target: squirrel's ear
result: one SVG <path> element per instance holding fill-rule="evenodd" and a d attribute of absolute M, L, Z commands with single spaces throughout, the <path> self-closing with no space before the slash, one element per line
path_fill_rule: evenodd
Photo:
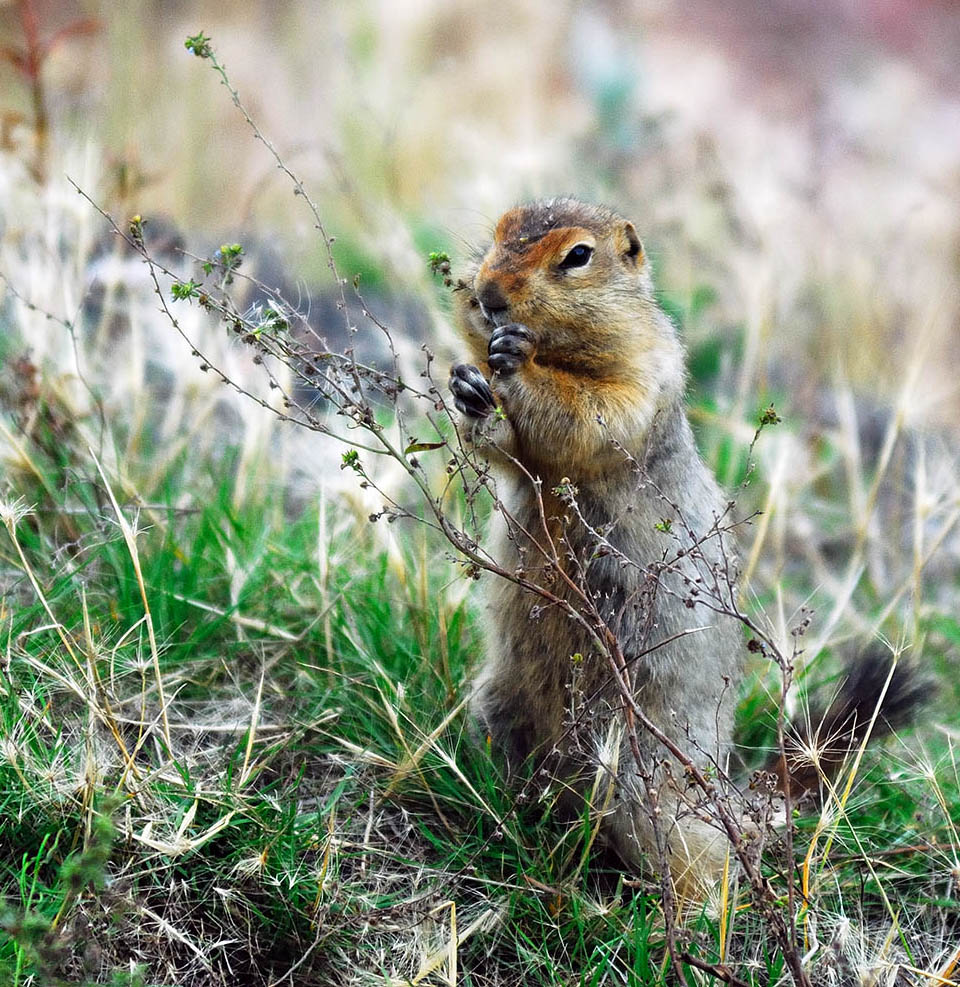
<path fill-rule="evenodd" d="M 622 229 L 622 255 L 627 262 L 639 267 L 643 262 L 644 257 L 642 244 L 632 223 L 626 222 Z"/>

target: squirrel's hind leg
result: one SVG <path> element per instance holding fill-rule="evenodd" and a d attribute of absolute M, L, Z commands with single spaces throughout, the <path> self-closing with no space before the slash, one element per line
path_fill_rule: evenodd
<path fill-rule="evenodd" d="M 640 870 L 644 862 L 659 870 L 665 862 L 669 870 L 678 907 L 682 908 L 716 900 L 716 890 L 727 872 L 730 876 L 736 872 L 736 864 L 732 857 L 728 838 L 718 823 L 710 822 L 693 814 L 680 797 L 664 785 L 657 796 L 657 830 L 652 822 L 650 811 L 634 799 L 624 801 L 609 821 L 608 836 L 613 847 L 626 865 L 632 870 Z"/>

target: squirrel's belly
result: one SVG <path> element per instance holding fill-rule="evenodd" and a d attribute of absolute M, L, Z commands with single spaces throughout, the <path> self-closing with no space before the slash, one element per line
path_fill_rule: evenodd
<path fill-rule="evenodd" d="M 477 679 L 473 710 L 492 743 L 516 763 L 533 754 L 542 758 L 557 752 L 568 758 L 579 749 L 594 747 L 591 739 L 624 704 L 614 687 L 609 657 L 599 652 L 589 631 L 562 607 L 503 579 L 487 584 L 487 660 Z M 625 659 L 632 663 L 636 700 L 670 735 L 693 737 L 706 749 L 714 749 L 731 716 L 738 636 L 733 623 L 701 607 L 687 608 L 674 587 L 636 565 L 626 566 L 611 553 L 586 566 L 585 590 L 607 626 L 614 631 Z M 583 603 L 561 575 L 548 576 L 544 554 L 518 534 L 511 538 L 502 522 L 491 535 L 492 554 L 509 569 L 522 569 L 529 578 L 582 610 Z M 542 528 L 538 504 L 521 502 L 509 505 L 511 514 L 528 533 Z M 633 530 L 619 533 L 630 545 L 630 557 L 641 562 L 656 550 Z M 567 547 L 578 548 L 576 532 L 567 530 Z M 674 636 L 693 625 L 702 628 L 698 633 Z M 675 722 L 677 709 L 684 710 L 683 722 Z"/>

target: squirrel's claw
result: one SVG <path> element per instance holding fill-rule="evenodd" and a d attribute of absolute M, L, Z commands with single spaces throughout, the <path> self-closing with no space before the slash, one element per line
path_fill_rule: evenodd
<path fill-rule="evenodd" d="M 517 323 L 511 323 L 496 328 L 491 335 L 488 348 L 488 364 L 493 371 L 505 376 L 515 373 L 519 367 L 531 359 L 536 351 L 537 338 L 534 332 L 525 326 Z"/>
<path fill-rule="evenodd" d="M 449 387 L 454 399 L 455 405 L 460 412 L 468 416 L 476 418 L 485 417 L 496 408 L 496 400 L 487 381 L 477 367 L 466 364 L 460 364 L 452 367 L 450 372 Z"/>

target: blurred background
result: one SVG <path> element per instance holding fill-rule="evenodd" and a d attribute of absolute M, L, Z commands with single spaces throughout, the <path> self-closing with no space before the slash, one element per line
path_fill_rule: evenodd
<path fill-rule="evenodd" d="M 187 34 L 207 33 L 250 112 L 318 199 L 345 266 L 417 291 L 424 276 L 423 250 L 482 241 L 497 215 L 519 198 L 564 192 L 607 202 L 633 217 L 657 259 L 659 285 L 687 301 L 685 329 L 692 341 L 739 325 L 748 335 L 741 376 L 780 374 L 794 390 L 812 375 L 828 379 L 841 372 L 867 391 L 892 396 L 920 346 L 925 384 L 908 411 L 924 418 L 956 422 L 960 360 L 957 289 L 960 242 L 960 6 L 950 0 L 775 0 L 771 2 L 542 2 L 428 3 L 417 0 L 240 4 L 134 1 L 121 4 L 36 0 L 28 4 L 42 42 L 55 39 L 41 70 L 51 140 L 42 169 L 55 189 L 68 173 L 109 209 L 170 217 L 192 246 L 255 231 L 312 288 L 321 283 L 326 267 L 309 218 L 206 66 L 183 49 Z M 5 236 L 17 235 L 12 183 L 19 185 L 29 214 L 32 189 L 11 171 L 12 159 L 31 163 L 34 113 L 30 80 L 11 56 L 24 49 L 24 4 L 0 2 L 0 111 L 3 115 Z"/>
<path fill-rule="evenodd" d="M 101 260 L 113 250 L 107 225 L 65 179 L 69 176 L 122 223 L 136 212 L 148 218 L 147 231 L 205 257 L 221 243 L 242 242 L 246 268 L 311 311 L 314 324 L 336 323 L 330 272 L 313 221 L 208 64 L 184 49 L 185 37 L 205 31 L 254 120 L 304 181 L 332 235 L 341 275 L 359 274 L 368 303 L 410 344 L 428 343 L 446 360 L 457 355 L 445 297 L 428 272 L 428 251 L 445 249 L 455 258 L 484 240 L 500 212 L 524 197 L 569 193 L 610 204 L 636 221 L 653 259 L 664 304 L 681 328 L 691 354 L 692 410 L 706 456 L 728 485 L 738 478 L 730 443 L 749 443 L 759 408 L 774 400 L 789 426 L 762 444 L 768 519 L 747 555 L 750 574 L 766 559 L 771 586 L 795 554 L 835 596 L 865 555 L 873 584 L 888 594 L 913 579 L 915 598 L 933 548 L 956 543 L 960 348 L 960 6 L 947 0 L 801 0 L 645 3 L 369 0 L 347 3 L 72 2 L 0 2 L 0 269 L 22 297 L 5 299 L 38 364 L 70 369 L 74 350 L 43 313 L 70 320 L 108 279 Z M 148 376 L 166 375 L 160 394 L 213 394 L 217 387 L 158 315 L 147 284 L 132 342 L 116 347 L 117 331 L 97 328 L 86 368 L 136 420 L 153 420 L 141 397 Z M 198 416 L 188 400 L 162 404 L 166 437 L 189 434 Z M 264 434 L 257 409 L 237 403 L 231 437 Z M 847 576 L 830 576 L 836 530 L 845 550 L 856 543 Z M 222 360 L 238 375 L 243 359 L 221 338 Z M 826 539 L 811 559 L 811 531 Z"/>

